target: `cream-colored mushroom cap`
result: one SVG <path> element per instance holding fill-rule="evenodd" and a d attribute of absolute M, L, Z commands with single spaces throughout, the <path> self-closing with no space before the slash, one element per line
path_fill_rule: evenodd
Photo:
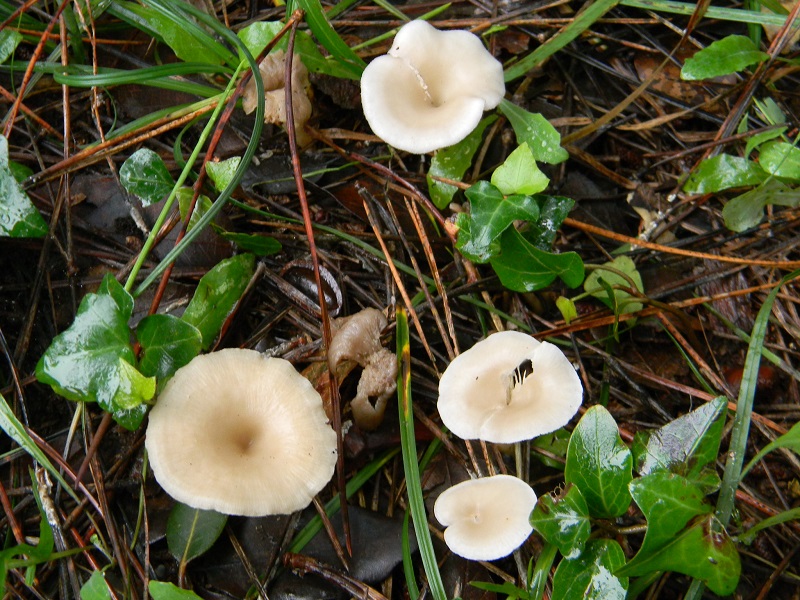
<path fill-rule="evenodd" d="M 456 435 L 464 439 L 478 439 L 498 443 L 512 443 L 533 438 L 553 431 L 567 424 L 581 406 L 583 390 L 580 379 L 566 356 L 553 344 L 539 341 L 521 332 L 507 331 L 492 334 L 455 358 L 440 378 L 438 408 L 443 423 Z"/>
<path fill-rule="evenodd" d="M 478 124 L 484 111 L 496 107 L 505 94 L 502 65 L 487 51 L 478 37 L 468 31 L 439 31 L 425 21 L 416 20 L 408 23 L 399 30 L 387 55 L 376 58 L 364 70 L 361 81 L 362 104 L 365 116 L 375 134 L 389 144 L 399 149 L 420 154 L 455 144 L 465 138 Z"/>
<path fill-rule="evenodd" d="M 265 357 L 259 352 L 241 349 L 226 349 L 197 357 L 176 372 L 161 394 L 150 414 L 146 437 L 147 454 L 157 481 L 170 496 L 187 505 L 234 515 L 261 516 L 271 514 L 288 514 L 306 507 L 332 477 L 336 461 L 336 435 L 327 421 L 321 398 L 309 381 L 300 375 L 287 360 Z"/>
<path fill-rule="evenodd" d="M 471 560 L 495 560 L 508 555 L 521 545 L 532 532 L 529 517 L 538 499 L 532 488 L 519 478 L 507 475 L 498 475 L 463 482 L 446 490 L 437 499 L 434 506 L 434 513 L 438 521 L 445 527 L 444 536 L 446 544 L 455 554 Z"/>

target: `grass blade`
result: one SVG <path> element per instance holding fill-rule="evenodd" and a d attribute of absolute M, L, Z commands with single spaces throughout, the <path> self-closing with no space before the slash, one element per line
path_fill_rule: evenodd
<path fill-rule="evenodd" d="M 434 600 L 447 600 L 433 547 L 430 533 L 427 526 L 428 522 L 423 499 L 417 455 L 412 402 L 410 384 L 410 348 L 408 322 L 406 308 L 398 306 L 396 310 L 396 342 L 398 362 L 398 381 L 397 385 L 399 409 L 402 454 L 410 509 L 422 562 Z M 408 572 L 406 564 L 403 569 Z"/>

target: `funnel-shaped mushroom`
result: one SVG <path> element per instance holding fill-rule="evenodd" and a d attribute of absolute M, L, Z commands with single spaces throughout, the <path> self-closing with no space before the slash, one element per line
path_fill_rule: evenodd
<path fill-rule="evenodd" d="M 493 333 L 453 360 L 440 379 L 438 409 L 443 423 L 456 435 L 464 439 L 478 439 L 498 443 L 512 443 L 533 438 L 553 431 L 567 424 L 581 405 L 583 389 L 580 379 L 565 355 L 553 344 L 539 341 L 528 335 L 513 331 Z"/>
<path fill-rule="evenodd" d="M 468 31 L 439 31 L 425 21 L 416 20 L 406 24 L 399 30 L 387 55 L 376 58 L 364 70 L 361 81 L 361 92 L 364 114 L 373 131 L 387 143 L 399 149 L 420 154 L 455 144 L 465 138 L 478 124 L 484 111 L 496 107 L 505 94 L 502 65 L 487 51 L 478 37 Z"/>
<path fill-rule="evenodd" d="M 498 475 L 490 477 L 465 481 L 446 490 L 436 499 L 434 513 L 438 521 L 446 528 L 444 534 L 445 542 L 455 554 L 471 560 L 495 560 L 508 555 L 523 543 L 532 532 L 529 517 L 537 501 L 536 494 L 529 485 L 520 479 L 507 475 Z"/>
<path fill-rule="evenodd" d="M 306 507 L 331 478 L 336 462 L 336 435 L 328 423 L 319 392 L 285 360 L 265 357 L 254 350 L 227 349 L 197 357 L 180 369 L 166 385 L 150 415 L 146 438 L 146 446 L 155 477 L 167 493 L 177 500 L 193 507 L 237 515 L 260 516 L 271 514 L 287 514 Z"/>

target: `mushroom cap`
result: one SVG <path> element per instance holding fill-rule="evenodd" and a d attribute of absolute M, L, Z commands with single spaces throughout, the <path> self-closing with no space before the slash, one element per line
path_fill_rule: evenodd
<path fill-rule="evenodd" d="M 434 506 L 434 513 L 438 521 L 445 527 L 444 538 L 447 545 L 455 554 L 471 560 L 495 560 L 508 555 L 521 545 L 532 532 L 529 517 L 536 504 L 537 496 L 531 487 L 519 478 L 507 475 L 498 475 L 462 482 L 444 491 L 437 499 Z"/>
<path fill-rule="evenodd" d="M 466 31 L 440 31 L 424 21 L 416 20 L 408 23 L 399 30 L 387 55 L 376 58 L 364 70 L 361 81 L 362 104 L 365 116 L 375 134 L 397 149 L 420 154 L 455 144 L 465 138 L 478 124 L 484 111 L 496 107 L 506 93 L 502 65 L 487 51 L 478 36 Z"/>
<path fill-rule="evenodd" d="M 261 516 L 271 514 L 288 514 L 306 507 L 331 478 L 336 464 L 336 435 L 327 421 L 321 398 L 309 381 L 300 375 L 289 362 L 278 358 L 268 358 L 253 350 L 226 349 L 197 357 L 176 372 L 161 394 L 150 414 L 145 443 L 155 477 L 169 495 L 186 505 L 233 515 Z"/>
<path fill-rule="evenodd" d="M 492 334 L 455 358 L 440 378 L 438 408 L 443 423 L 455 434 L 463 439 L 478 439 L 498 443 L 513 443 L 546 434 L 566 425 L 581 405 L 583 391 L 580 379 L 566 356 L 554 344 L 538 341 L 524 332 L 506 331 Z"/>

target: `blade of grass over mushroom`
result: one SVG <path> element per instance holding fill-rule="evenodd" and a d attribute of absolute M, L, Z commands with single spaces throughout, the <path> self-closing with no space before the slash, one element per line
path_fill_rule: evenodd
<path fill-rule="evenodd" d="M 767 331 L 768 322 L 774 301 L 783 285 L 800 275 L 800 271 L 795 271 L 785 276 L 773 289 L 765 300 L 756 318 L 753 328 L 743 371 L 729 450 L 717 504 L 716 515 L 724 529 L 727 525 L 733 511 L 736 491 L 740 483 L 749 434 L 750 421 L 757 384 L 762 349 Z"/>
<path fill-rule="evenodd" d="M 82 501 L 57 469 L 53 465 L 44 453 L 28 434 L 24 426 L 18 419 L 2 394 L 0 394 L 0 428 L 27 453 L 50 473 L 55 480 L 59 482 L 71 497 L 78 502 Z"/>
<path fill-rule="evenodd" d="M 505 81 L 509 82 L 525 75 L 533 68 L 540 65 L 547 59 L 579 36 L 590 27 L 607 12 L 618 4 L 620 0 L 598 0 L 593 3 L 587 2 L 582 11 L 577 14 L 571 22 L 558 33 L 528 55 L 506 69 L 505 74 Z"/>
<path fill-rule="evenodd" d="M 423 565 L 434 600 L 443 600 L 447 599 L 428 527 L 428 520 L 425 509 L 417 457 L 413 410 L 410 385 L 411 381 L 410 354 L 410 342 L 407 315 L 405 307 L 396 306 L 396 336 L 398 364 L 398 380 L 397 387 L 400 422 L 401 444 L 406 484 L 409 500 L 409 506 L 413 521 L 419 549 Z"/>

